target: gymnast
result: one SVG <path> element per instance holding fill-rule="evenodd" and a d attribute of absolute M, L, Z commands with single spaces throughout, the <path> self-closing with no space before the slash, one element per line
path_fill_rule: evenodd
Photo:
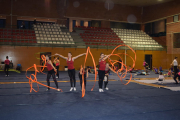
<path fill-rule="evenodd" d="M 57 81 L 55 77 L 55 72 L 57 71 L 55 67 L 53 65 L 51 61 L 50 59 L 49 61 L 49 57 L 50 56 L 46 55 L 46 59 L 47 61 L 46 65 L 48 70 L 47 79 L 47 85 L 50 86 L 50 81 L 49 80 L 52 75 L 52 77 L 53 79 L 57 88 L 57 91 L 60 91 L 60 89 L 58 89 L 58 85 Z M 48 87 L 47 91 L 48 91 L 51 89 Z"/>
<path fill-rule="evenodd" d="M 55 66 L 57 70 L 57 77 L 55 78 L 59 78 L 59 67 L 60 63 L 59 58 L 55 58 L 54 61 Z"/>
<path fill-rule="evenodd" d="M 57 55 L 62 58 L 66 60 L 67 62 L 68 68 L 68 72 L 70 79 L 70 83 L 71 87 L 70 90 L 71 92 L 74 88 L 74 91 L 76 91 L 76 86 L 75 71 L 74 64 L 74 60 L 84 55 L 86 55 L 86 53 L 81 54 L 76 56 L 77 57 L 72 57 L 72 53 L 70 51 L 68 54 L 68 57 L 63 57 L 65 56 L 56 53 L 55 55 Z M 74 82 L 74 86 L 73 84 Z"/>
<path fill-rule="evenodd" d="M 81 89 L 82 89 L 82 76 L 84 76 L 84 80 L 85 90 L 86 88 L 86 78 L 88 78 L 88 69 L 86 67 L 85 69 L 81 68 L 79 72 L 79 76 Z"/>
<path fill-rule="evenodd" d="M 148 66 L 148 63 L 145 62 L 145 59 L 143 63 L 144 70 L 146 70 Z"/>
<path fill-rule="evenodd" d="M 105 61 L 109 56 L 110 55 L 105 55 L 102 53 L 100 54 L 99 63 L 99 71 L 98 69 L 99 82 L 98 81 L 99 85 L 99 92 L 104 92 L 102 88 L 103 84 L 104 77 L 105 75 L 106 61 Z"/>
<path fill-rule="evenodd" d="M 110 90 L 109 89 L 107 86 L 108 83 L 110 70 L 114 72 L 115 74 L 116 72 L 114 70 L 113 71 L 109 65 L 109 63 L 106 63 L 105 72 L 104 83 L 104 87 L 106 90 Z"/>
<path fill-rule="evenodd" d="M 165 79 L 163 74 L 161 73 L 163 72 L 160 72 L 159 76 L 160 77 L 156 80 L 161 81 L 162 84 Z"/>
<path fill-rule="evenodd" d="M 5 68 L 4 69 L 6 76 L 5 74 L 6 77 L 9 76 L 9 71 L 8 73 L 9 69 L 9 66 L 10 62 L 8 58 L 8 56 L 6 56 L 6 59 L 4 63 L 5 63 Z"/>

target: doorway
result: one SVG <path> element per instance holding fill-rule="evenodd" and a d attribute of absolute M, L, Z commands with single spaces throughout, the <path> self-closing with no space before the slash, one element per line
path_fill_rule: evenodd
<path fill-rule="evenodd" d="M 148 63 L 150 69 L 152 69 L 152 55 L 146 54 L 145 57 L 145 62 Z"/>

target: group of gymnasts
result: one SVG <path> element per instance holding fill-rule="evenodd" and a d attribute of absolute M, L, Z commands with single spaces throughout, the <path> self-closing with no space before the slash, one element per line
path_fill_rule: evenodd
<path fill-rule="evenodd" d="M 103 80 L 104 82 L 104 86 L 105 90 L 109 90 L 109 88 L 107 86 L 108 82 L 108 78 L 109 72 L 110 70 L 114 72 L 109 65 L 105 60 L 109 57 L 109 55 L 105 55 L 102 53 L 100 54 L 99 63 L 99 68 L 98 72 L 99 82 L 98 80 L 99 88 L 99 92 L 104 92 L 103 87 Z M 46 55 L 46 61 L 47 59 L 46 65 L 48 70 L 47 79 L 47 85 L 50 86 L 50 81 L 51 75 L 54 81 L 58 91 L 60 91 L 59 87 L 58 89 L 58 84 L 56 78 L 60 78 L 59 77 L 59 67 L 60 63 L 59 58 L 55 58 L 53 62 L 50 60 L 50 56 Z M 66 60 L 67 62 L 68 69 L 68 73 L 70 80 L 70 87 L 71 85 L 70 91 L 76 91 L 76 81 L 75 74 L 74 61 L 78 58 L 84 55 L 86 55 L 86 53 L 81 54 L 77 56 L 73 57 L 72 56 L 71 52 L 69 52 L 68 55 L 68 57 L 63 57 L 65 56 L 58 54 L 54 54 Z M 178 65 L 177 58 L 176 56 L 171 65 L 175 68 L 173 68 L 174 74 L 174 79 L 177 85 L 179 83 L 180 79 L 180 72 L 178 72 Z M 88 78 L 88 72 L 92 71 L 89 69 L 91 68 L 81 68 L 79 72 L 79 76 L 81 88 L 82 88 L 82 76 L 84 76 L 84 81 L 85 87 L 86 89 L 86 78 Z M 5 65 L 5 70 L 6 76 L 9 76 L 8 71 L 10 62 L 8 58 L 8 56 L 6 56 Z M 144 60 L 143 65 L 146 70 L 147 66 L 147 65 L 145 61 Z M 162 72 L 160 72 L 160 75 L 162 75 Z M 48 88 L 47 91 L 51 89 L 49 88 Z M 57 72 L 57 77 L 55 75 Z M 178 77 L 178 80 L 175 79 Z M 131 70 L 134 68 L 130 69 Z"/>
<path fill-rule="evenodd" d="M 104 92 L 103 87 L 103 80 L 104 82 L 104 86 L 105 90 L 109 90 L 108 86 L 107 88 L 108 81 L 108 77 L 110 69 L 111 70 L 113 71 L 109 65 L 105 60 L 109 57 L 109 55 L 105 55 L 102 53 L 100 54 L 99 63 L 99 68 L 98 72 L 99 80 L 99 92 Z M 67 62 L 68 69 L 68 73 L 70 80 L 70 87 L 71 85 L 70 91 L 76 91 L 76 81 L 75 74 L 74 61 L 78 58 L 84 55 L 86 55 L 86 53 L 81 54 L 77 56 L 73 57 L 72 56 L 71 52 L 69 52 L 68 55 L 68 57 L 64 57 L 64 56 L 59 54 L 55 54 L 55 55 L 60 57 L 66 60 Z M 46 61 L 47 59 L 46 65 L 48 70 L 47 79 L 47 85 L 50 86 L 50 82 L 49 80 L 52 75 L 54 81 L 58 91 L 60 91 L 58 87 L 58 84 L 56 78 L 55 73 L 57 73 L 57 78 L 59 78 L 59 71 L 58 71 L 60 63 L 58 58 L 55 58 L 53 62 L 50 60 L 50 56 L 46 55 Z M 81 68 L 79 72 L 80 85 L 82 89 L 82 76 L 84 76 L 84 83 L 86 89 L 86 78 L 88 78 L 88 72 L 90 72 L 90 68 Z M 51 89 L 49 88 L 48 88 L 47 91 Z"/>

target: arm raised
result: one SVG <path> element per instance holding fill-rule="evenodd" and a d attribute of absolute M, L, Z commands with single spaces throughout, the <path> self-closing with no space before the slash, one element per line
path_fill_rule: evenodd
<path fill-rule="evenodd" d="M 105 60 L 111 55 L 104 55 L 106 56 L 102 59 Z"/>
<path fill-rule="evenodd" d="M 78 58 L 84 55 L 86 55 L 86 53 L 82 53 L 84 54 L 80 54 L 72 58 L 73 61 Z"/>
<path fill-rule="evenodd" d="M 62 55 L 56 53 L 55 55 L 56 55 L 66 60 L 69 58 L 65 57 Z"/>

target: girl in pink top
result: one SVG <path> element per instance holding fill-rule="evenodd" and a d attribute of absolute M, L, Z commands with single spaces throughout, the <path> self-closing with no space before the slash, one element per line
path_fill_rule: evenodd
<path fill-rule="evenodd" d="M 57 55 L 62 58 L 66 60 L 67 62 L 68 70 L 68 74 L 70 78 L 70 84 L 71 86 L 70 91 L 72 91 L 72 90 L 76 91 L 76 86 L 75 71 L 74 64 L 74 60 L 84 55 L 86 55 L 86 53 L 81 54 L 74 57 L 73 58 L 71 52 L 69 52 L 68 55 L 68 57 L 63 57 L 65 56 L 56 53 L 55 55 Z"/>
<path fill-rule="evenodd" d="M 6 58 L 5 63 L 4 61 L 5 66 L 4 70 L 6 75 L 5 74 L 6 77 L 9 76 L 9 73 L 8 73 L 10 61 L 8 60 L 8 56 L 6 56 Z"/>
<path fill-rule="evenodd" d="M 145 71 L 147 69 L 147 65 L 148 65 L 145 61 L 144 59 L 143 66 Z"/>
<path fill-rule="evenodd" d="M 57 88 L 57 91 L 60 91 L 60 89 L 58 89 L 58 85 L 57 81 L 55 77 L 55 71 L 57 71 L 55 67 L 53 65 L 51 60 L 50 60 L 48 55 L 46 55 L 46 59 L 47 61 L 46 65 L 48 70 L 47 79 L 47 85 L 50 86 L 50 81 L 51 75 L 53 79 Z M 49 91 L 50 90 L 49 86 L 48 89 L 45 91 Z"/>

